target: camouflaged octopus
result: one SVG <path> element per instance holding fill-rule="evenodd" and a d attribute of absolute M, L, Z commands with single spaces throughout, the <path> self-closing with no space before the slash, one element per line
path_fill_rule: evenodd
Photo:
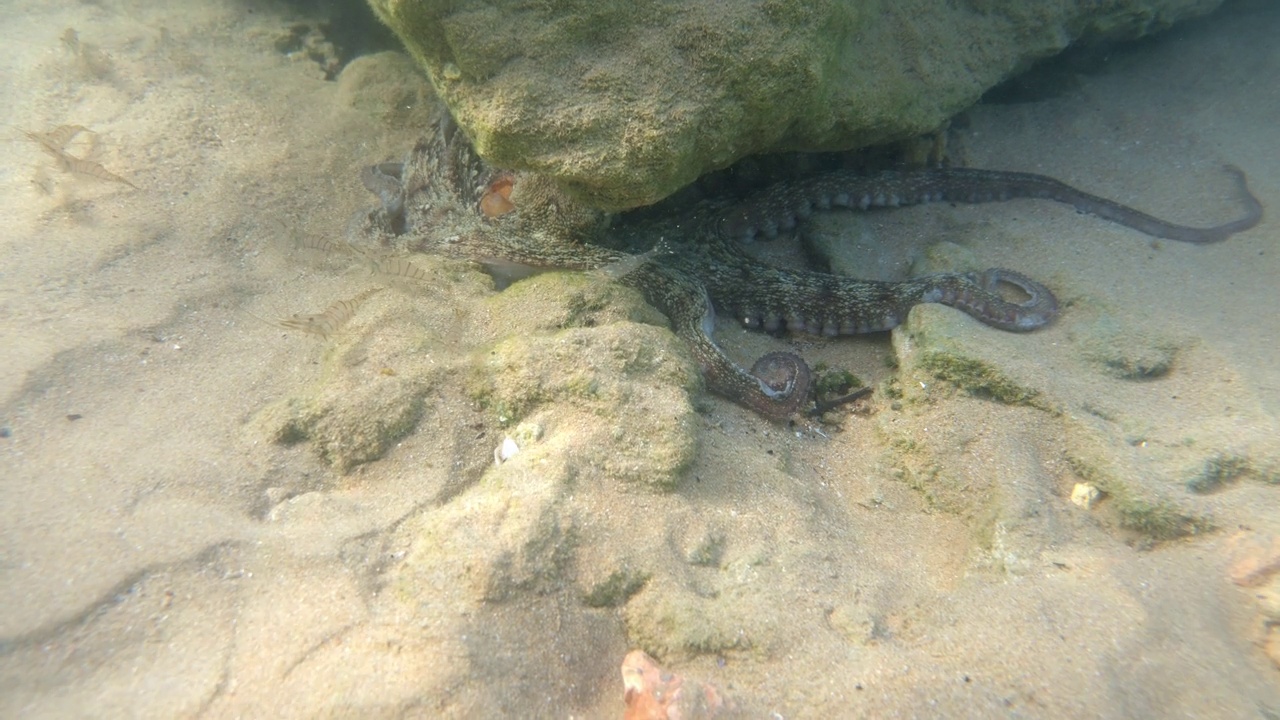
<path fill-rule="evenodd" d="M 737 203 L 705 201 L 677 216 L 610 227 L 606 216 L 565 203 L 550 186 L 490 167 L 476 155 L 462 132 L 446 117 L 399 163 L 384 163 L 364 169 L 362 180 L 381 200 L 382 208 L 369 215 L 363 229 L 385 245 L 467 259 L 494 268 L 596 270 L 638 291 L 669 318 L 673 331 L 689 344 L 710 389 L 773 419 L 788 419 L 810 399 L 811 373 L 805 361 L 794 353 L 774 352 L 761 357 L 749 371 L 732 361 L 711 338 L 716 313 L 734 316 L 748 327 L 836 336 L 889 330 L 902 322 L 913 305 L 936 302 L 954 307 L 995 328 L 1021 332 L 1043 327 L 1057 314 L 1057 301 L 1045 286 L 1012 270 L 994 268 L 979 272 L 934 274 L 897 282 L 867 281 L 838 275 L 774 268 L 751 257 L 740 247 L 744 242 L 790 230 L 816 210 L 838 207 L 862 209 L 944 201 L 971 203 L 1024 198 L 1051 199 L 1155 237 L 1193 243 L 1216 243 L 1259 223 L 1263 207 L 1250 192 L 1240 169 L 1227 168 L 1237 181 L 1246 212 L 1240 219 L 1205 229 L 1172 224 L 1041 175 L 971 169 L 941 169 L 862 175 L 842 170 L 775 185 Z M 1011 302 L 1001 293 L 1005 285 L 1020 289 L 1023 299 Z"/>

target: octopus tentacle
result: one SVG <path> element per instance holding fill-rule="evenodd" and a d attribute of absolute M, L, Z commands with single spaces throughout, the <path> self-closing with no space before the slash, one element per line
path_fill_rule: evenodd
<path fill-rule="evenodd" d="M 553 202 L 541 212 L 515 201 L 501 212 L 484 212 L 482 204 L 501 175 L 477 156 L 463 135 L 446 119 L 400 163 L 385 163 L 365 169 L 363 184 L 381 200 L 380 223 L 362 224 L 382 243 L 388 229 L 412 250 L 437 252 L 482 263 L 588 271 L 640 290 L 648 301 L 668 316 L 675 333 L 688 343 L 710 390 L 772 419 L 789 419 L 810 399 L 811 371 L 803 359 L 787 351 L 766 354 L 747 371 L 727 356 L 711 337 L 716 311 L 735 315 L 747 326 L 837 335 L 887 330 L 903 322 L 912 306 L 922 303 L 945 303 L 1003 331 L 1029 331 L 1049 323 L 1058 311 L 1057 301 L 1047 287 L 1014 271 L 998 268 L 977 272 L 930 275 L 897 282 L 866 281 L 830 274 L 775 269 L 747 255 L 738 241 L 788 230 L 816 210 L 834 207 L 865 208 L 942 201 L 981 202 L 1022 198 L 1051 199 L 1153 236 L 1192 243 L 1215 243 L 1259 223 L 1264 209 L 1249 190 L 1244 173 L 1230 166 L 1246 208 L 1243 217 L 1208 228 L 1179 226 L 1038 174 L 949 168 L 869 177 L 839 171 L 796 182 L 782 183 L 725 212 L 723 204 L 705 203 L 678 217 L 614 226 L 604 244 L 595 223 L 567 223 Z"/>
<path fill-rule="evenodd" d="M 773 331 L 784 329 L 828 336 L 860 334 L 891 329 L 902 323 L 913 306 L 923 303 L 938 303 L 956 307 L 988 325 L 1009 331 L 1025 332 L 1044 326 L 1056 316 L 1058 308 L 1054 295 L 1043 285 L 1015 271 L 998 268 L 973 273 L 929 275 L 898 282 L 866 281 L 814 273 L 770 269 L 752 274 L 750 283 L 744 284 L 736 277 L 722 277 L 719 282 L 709 282 L 708 290 L 720 311 L 737 317 L 745 326 Z M 1027 297 L 1018 302 L 1007 300 L 1001 290 L 1009 285 Z"/>
<path fill-rule="evenodd" d="M 1019 273 L 1004 268 L 992 268 L 981 272 L 935 276 L 934 286 L 928 292 L 926 302 L 937 302 L 961 309 L 982 322 L 1006 331 L 1023 332 L 1034 330 L 1047 324 L 1056 316 L 1058 308 L 1056 298 L 1045 286 Z M 999 291 L 1002 284 L 1012 285 L 1027 295 L 1027 299 L 1020 302 L 1010 302 Z"/>
<path fill-rule="evenodd" d="M 1197 244 L 1215 243 L 1256 226 L 1263 216 L 1263 206 L 1249 190 L 1244 172 L 1229 164 L 1224 169 L 1234 177 L 1245 213 L 1238 219 L 1204 229 L 1172 223 L 1113 201 L 1085 192 L 1050 177 L 1030 173 L 959 168 L 884 173 L 869 177 L 845 170 L 830 172 L 803 181 L 781 184 L 758 193 L 724 215 L 721 230 L 726 236 L 747 242 L 760 235 L 773 238 L 781 231 L 789 231 L 816 209 L 890 207 L 944 201 L 970 203 L 1001 201 L 1022 198 L 1046 199 L 1068 204 L 1081 211 L 1155 237 Z"/>
<path fill-rule="evenodd" d="M 758 359 L 749 372 L 730 359 L 711 337 L 715 316 L 710 299 L 698 283 L 672 267 L 649 263 L 631 271 L 618 281 L 642 291 L 648 301 L 668 316 L 675 334 L 689 344 L 709 390 L 747 407 L 770 419 L 784 420 L 794 415 L 809 400 L 812 375 L 807 363 L 796 354 L 781 352 L 770 353 Z"/>

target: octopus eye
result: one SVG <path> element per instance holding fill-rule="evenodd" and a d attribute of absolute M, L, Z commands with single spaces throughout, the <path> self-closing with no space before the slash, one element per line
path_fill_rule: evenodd
<path fill-rule="evenodd" d="M 487 217 L 494 218 L 508 213 L 516 209 L 510 198 L 513 186 L 513 179 L 511 175 L 505 174 L 496 179 L 491 183 L 479 202 L 480 209 Z"/>

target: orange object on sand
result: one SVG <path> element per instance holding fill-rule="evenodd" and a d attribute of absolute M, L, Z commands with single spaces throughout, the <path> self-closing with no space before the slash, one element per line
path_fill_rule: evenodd
<path fill-rule="evenodd" d="M 621 669 L 624 687 L 624 720 L 701 720 L 715 717 L 724 706 L 724 702 L 718 691 L 710 684 L 701 684 L 698 689 L 690 693 L 683 693 L 683 677 L 663 671 L 651 657 L 641 650 L 634 650 L 625 657 Z"/>

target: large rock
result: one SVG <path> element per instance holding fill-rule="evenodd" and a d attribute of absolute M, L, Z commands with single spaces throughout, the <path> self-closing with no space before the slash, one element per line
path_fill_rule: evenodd
<path fill-rule="evenodd" d="M 700 176 L 748 155 L 774 151 L 847 149 L 927 133 L 978 99 L 983 92 L 1037 60 L 1055 54 L 1074 41 L 1137 37 L 1217 7 L 1221 0 L 1119 0 L 1086 4 L 1071 0 L 900 0 L 891 4 L 861 0 L 665 0 L 637 3 L 632 0 L 549 0 L 539 3 L 481 0 L 370 0 L 375 12 L 405 41 L 484 158 L 499 166 L 548 174 L 567 192 L 593 206 L 609 211 L 653 203 Z"/>

